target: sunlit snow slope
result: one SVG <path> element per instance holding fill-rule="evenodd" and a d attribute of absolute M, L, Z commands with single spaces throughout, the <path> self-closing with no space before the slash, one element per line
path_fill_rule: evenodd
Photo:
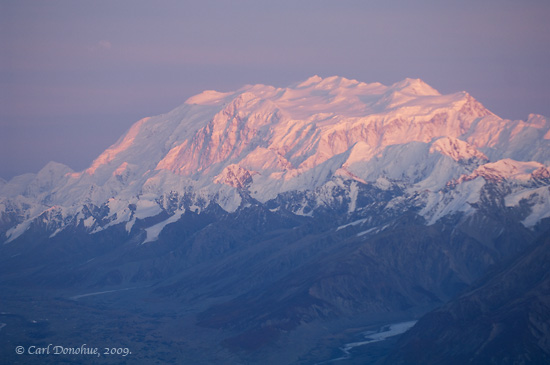
<path fill-rule="evenodd" d="M 506 204 L 512 206 L 528 201 L 532 209 L 523 224 L 531 225 L 549 215 L 550 120 L 540 115 L 530 115 L 526 121 L 503 119 L 493 114 L 466 92 L 443 95 L 420 79 L 407 79 L 389 86 L 378 83 L 364 83 L 339 77 L 322 78 L 316 76 L 285 88 L 262 85 L 248 85 L 234 92 L 206 91 L 190 98 L 182 105 L 166 114 L 139 120 L 112 146 L 106 150 L 83 172 L 74 172 L 64 165 L 51 163 L 37 174 L 22 175 L 0 185 L 1 241 L 12 241 L 23 233 L 38 219 L 43 220 L 53 236 L 69 225 L 83 225 L 91 234 L 122 222 L 129 232 L 137 220 L 165 213 L 166 219 L 147 228 L 146 242 L 153 241 L 167 224 L 177 221 L 185 210 L 200 211 L 213 202 L 230 213 L 245 204 L 244 196 L 264 203 L 285 192 L 311 191 L 347 180 L 354 182 L 346 192 L 350 197 L 349 212 L 357 208 L 353 198 L 357 185 L 373 184 L 384 189 L 399 185 L 407 194 L 387 204 L 391 206 L 415 194 L 423 216 L 431 223 L 452 212 L 469 212 L 480 197 L 480 192 L 487 181 L 500 181 L 507 186 Z M 330 204 L 331 196 L 319 200 L 319 204 Z M 292 213 L 306 214 L 299 206 Z"/>

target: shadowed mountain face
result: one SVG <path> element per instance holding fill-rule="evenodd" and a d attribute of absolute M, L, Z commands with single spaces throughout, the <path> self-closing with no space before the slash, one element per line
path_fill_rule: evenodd
<path fill-rule="evenodd" d="M 433 364 L 437 363 L 458 364 L 545 364 L 550 362 L 550 231 L 546 231 L 538 242 L 517 258 L 490 273 L 474 285 L 469 291 L 438 309 L 426 315 L 407 333 L 400 339 L 396 352 L 387 359 L 388 364 Z"/>
<path fill-rule="evenodd" d="M 156 243 L 139 245 L 144 233 L 136 230 L 128 236 L 123 226 L 110 228 L 90 237 L 84 230 L 65 231 L 52 238 L 43 237 L 38 226 L 27 233 L 27 240 L 3 246 L 0 275 L 5 296 L 1 299 L 6 312 L 23 316 L 25 323 L 46 319 L 44 332 L 10 331 L 21 326 L 11 322 L 1 331 L 14 339 L 1 350 L 11 356 L 15 342 L 35 343 L 34 333 L 39 333 L 42 341 L 65 342 L 69 332 L 75 339 L 101 344 L 106 333 L 112 343 L 124 343 L 136 350 L 134 359 L 142 361 L 153 358 L 159 349 L 177 363 L 190 358 L 199 363 L 260 363 L 265 359 L 275 363 L 311 363 L 330 358 L 332 349 L 338 349 L 339 335 L 349 329 L 416 317 L 442 304 L 464 289 L 496 263 L 513 256 L 531 244 L 535 233 L 512 219 L 518 212 L 487 210 L 469 218 L 458 215 L 428 226 L 414 210 L 379 213 L 372 205 L 368 215 L 350 219 L 336 206 L 313 217 L 296 216 L 282 209 L 275 211 L 250 200 L 250 206 L 231 215 L 214 206 L 199 214 L 190 212 L 183 215 L 179 221 L 166 227 Z M 377 190 L 368 189 L 359 195 L 380 194 Z M 120 329 L 113 330 L 114 317 Z"/>
<path fill-rule="evenodd" d="M 465 92 L 443 95 L 421 81 L 408 79 L 390 86 L 343 79 L 314 77 L 283 89 L 256 84 L 231 93 L 203 92 L 166 115 L 142 119 L 82 172 L 76 172 L 52 162 L 37 174 L 22 175 L 0 185 L 0 287 L 3 292 L 0 336 L 7 336 L 0 349 L 8 360 L 19 361 L 13 347 L 74 341 L 129 346 L 135 362 L 192 363 L 315 363 L 326 359 L 356 331 L 401 320 L 412 320 L 450 300 L 493 268 L 527 250 L 545 227 L 550 213 L 550 121 L 534 114 L 526 121 L 509 121 L 494 115 Z M 78 357 L 43 357 L 44 362 L 81 361 Z M 492 336 L 510 332 L 497 325 Z M 116 363 L 121 357 L 103 359 Z"/>

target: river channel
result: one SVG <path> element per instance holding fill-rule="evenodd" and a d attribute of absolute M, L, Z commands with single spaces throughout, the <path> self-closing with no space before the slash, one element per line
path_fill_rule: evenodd
<path fill-rule="evenodd" d="M 352 358 L 351 349 L 376 342 L 383 341 L 391 337 L 402 334 L 414 326 L 417 321 L 413 320 L 414 321 L 409 321 L 389 324 L 381 326 L 377 331 L 366 331 L 359 334 L 363 337 L 362 341 L 348 343 L 340 347 L 342 354 L 340 357 L 319 363 L 317 365 L 333 363 Z"/>

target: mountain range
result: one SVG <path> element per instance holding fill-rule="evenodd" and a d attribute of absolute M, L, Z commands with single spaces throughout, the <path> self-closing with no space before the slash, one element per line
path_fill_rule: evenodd
<path fill-rule="evenodd" d="M 68 330 L 60 317 L 69 316 L 78 333 L 90 333 L 95 342 L 106 341 L 98 333 L 107 331 L 110 343 L 125 342 L 136 349 L 135 360 L 145 363 L 153 358 L 176 363 L 191 358 L 197 363 L 254 363 L 266 358 L 275 363 L 314 363 L 331 358 L 330 346 L 344 340 L 344 333 L 394 321 L 415 319 L 449 301 L 485 275 L 534 246 L 550 225 L 550 119 L 532 113 L 525 121 L 502 119 L 465 92 L 443 95 L 420 79 L 406 79 L 389 86 L 335 77 L 313 77 L 282 89 L 265 85 L 248 85 L 234 92 L 204 91 L 166 114 L 140 120 L 81 172 L 52 161 L 36 174 L 24 174 L 0 183 L 0 287 L 7 294 L 2 305 L 23 330 L 9 332 L 15 322 L 7 323 L 1 334 L 26 342 L 32 340 L 32 321 L 43 322 L 38 339 L 62 342 Z M 116 316 L 124 329 L 132 322 L 140 334 L 130 339 L 98 325 Z M 30 318 L 29 302 L 41 301 L 43 319 Z M 84 310 L 92 314 L 87 318 L 78 315 Z M 3 351 L 14 353 L 5 343 Z"/>

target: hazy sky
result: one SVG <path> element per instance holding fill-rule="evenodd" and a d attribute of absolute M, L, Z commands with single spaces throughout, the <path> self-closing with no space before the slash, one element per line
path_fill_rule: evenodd
<path fill-rule="evenodd" d="M 496 114 L 508 119 L 525 119 L 530 112 L 550 116 L 550 0 L 406 1 L 296 0 L 256 1 L 138 1 L 134 0 L 50 1 L 0 0 L 0 177 L 7 179 L 24 172 L 36 172 L 50 160 L 61 162 L 78 171 L 84 168 L 138 119 L 167 112 L 184 102 L 189 97 L 206 89 L 227 91 L 255 83 L 285 86 L 317 74 L 323 77 L 337 75 L 362 81 L 391 84 L 406 77 L 420 78 L 444 94 L 466 90 Z"/>

